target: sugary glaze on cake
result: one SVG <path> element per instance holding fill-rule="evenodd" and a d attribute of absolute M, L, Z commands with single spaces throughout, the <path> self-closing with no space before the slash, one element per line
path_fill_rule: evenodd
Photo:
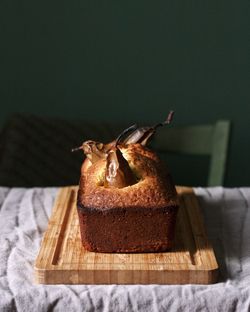
<path fill-rule="evenodd" d="M 169 173 L 155 153 L 140 144 L 130 144 L 126 146 L 119 146 L 120 150 L 127 161 L 132 171 L 136 178 L 136 183 L 127 187 L 119 188 L 110 188 L 104 187 L 104 179 L 106 160 L 102 159 L 91 165 L 87 158 L 82 166 L 81 175 L 78 198 L 78 207 L 84 210 L 94 209 L 105 210 L 129 207 L 130 209 L 143 208 L 150 208 L 154 210 L 177 206 L 176 191 Z"/>

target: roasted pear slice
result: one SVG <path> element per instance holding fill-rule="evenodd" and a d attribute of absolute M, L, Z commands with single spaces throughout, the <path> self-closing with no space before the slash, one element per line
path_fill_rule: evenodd
<path fill-rule="evenodd" d="M 105 144 L 91 140 L 85 141 L 80 147 L 74 148 L 70 151 L 74 152 L 79 150 L 83 150 L 86 157 L 90 160 L 92 164 L 96 162 L 96 161 L 100 159 L 104 159 L 107 157 L 109 150 L 118 145 L 124 136 L 129 132 L 137 128 L 137 125 L 133 125 L 128 128 L 122 131 L 116 139 L 106 144 Z"/>
<path fill-rule="evenodd" d="M 128 144 L 139 143 L 144 146 L 146 145 L 150 137 L 155 133 L 157 128 L 165 125 L 170 123 L 172 121 L 174 113 L 174 111 L 170 111 L 168 115 L 166 120 L 151 127 L 142 127 L 137 129 L 128 136 L 123 142 L 124 144 Z"/>
<path fill-rule="evenodd" d="M 104 187 L 115 188 L 122 188 L 136 183 L 136 178 L 131 169 L 127 161 L 122 154 L 120 150 L 117 146 L 114 146 L 108 153 L 107 159 L 106 162 L 105 174 Z"/>

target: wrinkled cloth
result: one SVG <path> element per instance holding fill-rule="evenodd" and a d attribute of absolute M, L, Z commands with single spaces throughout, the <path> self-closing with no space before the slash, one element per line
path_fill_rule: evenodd
<path fill-rule="evenodd" d="M 42 236 L 46 229 L 58 188 L 2 188 L 0 190 L 0 311 L 124 311 L 228 311 L 238 311 L 242 312 L 250 310 L 250 188 L 236 188 L 232 189 L 219 187 L 209 188 L 194 188 L 200 204 L 209 238 L 213 246 L 220 269 L 220 277 L 218 283 L 211 285 L 38 285 L 34 283 L 34 263 L 40 247 Z"/>

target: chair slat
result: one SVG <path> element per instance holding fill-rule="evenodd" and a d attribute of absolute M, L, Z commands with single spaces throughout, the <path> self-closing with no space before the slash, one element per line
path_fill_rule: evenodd
<path fill-rule="evenodd" d="M 224 185 L 224 180 L 228 150 L 229 139 L 230 133 L 230 122 L 225 120 L 223 121 L 218 121 L 214 127 L 213 136 L 213 141 L 212 154 L 210 163 L 210 167 L 208 181 L 208 186 Z"/>

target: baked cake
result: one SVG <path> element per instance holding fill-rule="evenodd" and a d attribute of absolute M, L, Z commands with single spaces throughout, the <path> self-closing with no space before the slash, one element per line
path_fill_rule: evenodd
<path fill-rule="evenodd" d="M 170 174 L 155 152 L 145 146 L 148 139 L 154 132 L 157 127 L 168 122 L 164 122 L 154 127 L 137 129 L 125 139 L 121 140 L 127 130 L 116 140 L 106 145 L 90 141 L 85 142 L 82 147 L 87 157 L 82 165 L 77 204 L 82 244 L 88 251 L 103 252 L 157 252 L 169 250 L 173 244 L 175 224 L 178 207 L 176 190 Z M 130 130 L 136 128 L 133 126 Z"/>

